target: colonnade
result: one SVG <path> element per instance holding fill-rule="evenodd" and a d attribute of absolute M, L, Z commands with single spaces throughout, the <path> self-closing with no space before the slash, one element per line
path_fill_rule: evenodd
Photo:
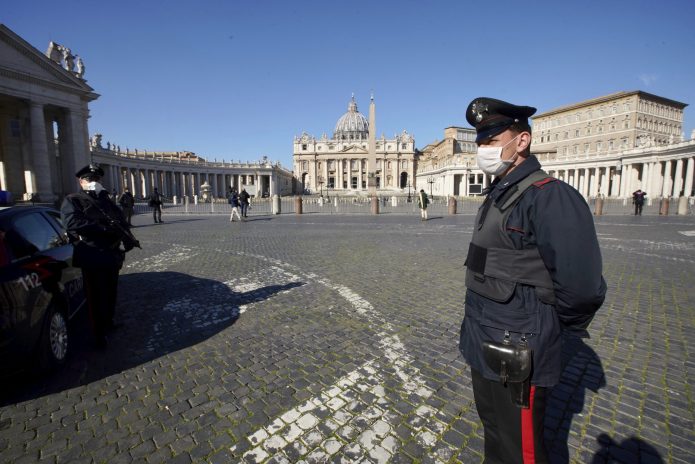
<path fill-rule="evenodd" d="M 659 160 L 654 157 L 647 159 L 626 160 L 621 163 L 610 165 L 558 167 L 546 167 L 548 173 L 568 183 L 578 190 L 585 197 L 594 197 L 599 195 L 624 198 L 630 197 L 635 190 L 641 189 L 648 193 L 648 198 L 693 196 L 693 179 L 695 168 L 695 156 L 691 155 L 686 157 L 677 157 Z"/>
<path fill-rule="evenodd" d="M 150 155 L 133 155 L 93 146 L 91 154 L 92 161 L 99 164 L 106 173 L 102 182 L 106 189 L 120 193 L 127 187 L 136 198 L 147 198 L 155 187 L 164 197 L 191 198 L 202 195 L 204 190 L 216 198 L 225 198 L 231 188 L 239 191 L 244 187 L 250 195 L 258 197 L 277 194 L 284 195 L 292 193 L 292 173 L 276 165 L 262 162 L 250 163 L 209 162 L 202 160 L 155 159 Z"/>

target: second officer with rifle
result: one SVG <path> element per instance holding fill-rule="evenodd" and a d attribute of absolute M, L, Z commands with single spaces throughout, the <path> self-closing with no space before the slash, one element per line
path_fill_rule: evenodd
<path fill-rule="evenodd" d="M 140 245 L 131 232 L 128 224 L 121 211 L 110 199 L 108 193 L 100 183 L 104 173 L 103 169 L 97 165 L 91 164 L 81 169 L 76 173 L 80 186 L 80 191 L 66 196 L 61 207 L 61 215 L 63 223 L 74 246 L 73 265 L 82 269 L 84 286 L 96 347 L 106 348 L 108 332 L 115 328 L 114 319 L 119 272 L 123 264 L 126 252 Z"/>

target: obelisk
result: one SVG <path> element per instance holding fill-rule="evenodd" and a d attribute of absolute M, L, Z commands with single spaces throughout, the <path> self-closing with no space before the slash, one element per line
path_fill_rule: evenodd
<path fill-rule="evenodd" d="M 367 183 L 369 195 L 371 199 L 371 214 L 379 214 L 379 204 L 377 196 L 376 171 L 376 136 L 375 113 L 375 108 L 374 97 L 372 93 L 369 110 L 369 135 L 368 145 L 369 149 L 368 158 Z"/>

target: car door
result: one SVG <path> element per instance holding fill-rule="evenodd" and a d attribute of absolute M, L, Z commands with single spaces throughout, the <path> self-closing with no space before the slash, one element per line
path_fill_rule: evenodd
<path fill-rule="evenodd" d="M 43 212 L 47 217 L 50 223 L 59 234 L 63 240 L 63 245 L 55 247 L 48 251 L 57 259 L 66 263 L 67 266 L 63 269 L 62 276 L 61 287 L 69 304 L 69 312 L 68 319 L 72 318 L 72 316 L 86 304 L 86 300 L 83 285 L 82 273 L 80 268 L 73 267 L 73 253 L 74 249 L 73 245 L 69 243 L 68 235 L 63 226 L 61 217 L 59 211 L 47 210 Z"/>
<path fill-rule="evenodd" d="M 64 240 L 39 209 L 32 209 L 13 215 L 4 232 L 6 245 L 11 257 L 10 264 L 2 268 L 2 292 L 8 303 L 8 307 L 3 307 L 0 326 L 1 348 L 14 357 L 6 359 L 17 362 L 31 353 L 42 331 L 46 310 L 56 297 L 60 299 L 63 270 L 67 268 L 67 262 L 71 255 L 71 246 Z"/>

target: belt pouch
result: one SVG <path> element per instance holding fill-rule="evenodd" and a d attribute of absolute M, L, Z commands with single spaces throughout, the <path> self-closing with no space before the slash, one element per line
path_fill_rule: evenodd
<path fill-rule="evenodd" d="M 519 345 L 513 344 L 506 338 L 502 343 L 490 342 L 483 342 L 483 350 L 484 358 L 488 367 L 498 374 L 502 384 L 509 388 L 511 401 L 517 406 L 521 408 L 529 408 L 530 382 L 530 378 L 532 363 L 532 351 L 523 340 Z"/>

